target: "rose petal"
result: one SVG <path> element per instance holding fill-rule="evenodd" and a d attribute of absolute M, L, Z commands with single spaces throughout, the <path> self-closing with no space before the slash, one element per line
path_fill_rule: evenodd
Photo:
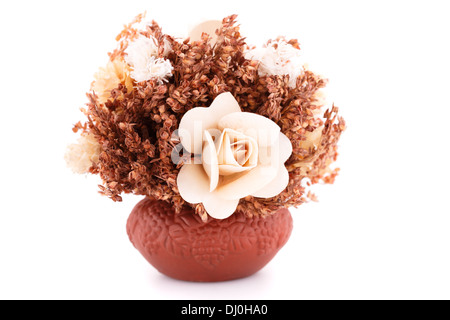
<path fill-rule="evenodd" d="M 206 127 L 204 121 L 200 120 L 208 116 L 207 108 L 194 108 L 187 112 L 181 120 L 178 130 L 178 135 L 183 146 L 189 153 L 200 154 L 202 150 L 203 138 L 203 132 Z"/>
<path fill-rule="evenodd" d="M 203 167 L 210 180 L 210 193 L 217 187 L 219 180 L 219 169 L 215 145 L 211 135 L 208 131 L 205 131 L 204 134 L 206 140 L 205 145 L 203 149 L 202 156 L 202 161 Z"/>
<path fill-rule="evenodd" d="M 218 20 L 210 20 L 202 23 L 194 27 L 189 33 L 189 35 L 191 42 L 198 41 L 200 41 L 202 33 L 206 33 L 211 36 L 212 40 L 211 40 L 214 45 L 217 39 L 217 36 L 215 32 L 216 30 L 221 28 L 222 24 L 222 22 Z"/>
<path fill-rule="evenodd" d="M 269 198 L 274 197 L 280 193 L 285 189 L 289 182 L 289 174 L 284 164 L 288 160 L 292 153 L 292 144 L 290 140 L 287 136 L 280 132 L 278 142 L 271 146 L 270 152 L 273 155 L 278 155 L 278 159 L 277 159 L 279 167 L 276 177 L 270 182 L 265 186 L 256 192 L 251 195 L 255 197 L 265 198 Z M 267 150 L 263 150 L 264 153 Z"/>
<path fill-rule="evenodd" d="M 247 167 L 256 167 L 256 166 L 258 163 L 258 159 L 259 147 L 255 140 L 254 144 L 250 141 L 249 155 L 247 161 L 245 165 Z"/>
<path fill-rule="evenodd" d="M 257 141 L 258 145 L 264 147 L 269 146 L 276 142 L 281 128 L 274 122 L 268 118 L 254 113 L 244 112 L 240 112 L 238 113 L 231 113 L 226 115 L 221 118 L 218 124 L 218 128 L 222 130 L 226 128 L 232 129 L 243 133 L 253 138 Z"/>
<path fill-rule="evenodd" d="M 280 132 L 278 140 L 271 146 L 265 147 L 259 147 L 259 151 L 258 158 L 259 163 L 263 165 L 269 165 L 278 166 L 284 163 L 288 160 L 292 153 L 292 144 L 289 138 Z"/>
<path fill-rule="evenodd" d="M 271 198 L 276 196 L 282 192 L 287 186 L 289 182 L 289 174 L 287 170 L 284 165 L 280 165 L 279 169 L 276 177 L 264 187 L 256 192 L 250 194 L 255 197 L 264 198 Z"/>
<path fill-rule="evenodd" d="M 239 132 L 231 129 L 224 129 L 217 146 L 217 154 L 219 165 L 219 169 L 220 175 L 228 175 L 249 170 L 253 168 L 257 165 L 257 161 L 258 145 L 254 139 Z M 242 151 L 239 157 L 239 151 L 236 151 L 236 146 L 239 144 Z M 241 165 L 238 160 L 244 163 Z M 247 145 L 247 151 L 244 150 Z"/>
<path fill-rule="evenodd" d="M 239 165 L 246 165 L 253 166 L 257 164 L 258 144 L 256 140 L 252 136 L 247 136 L 237 131 L 230 129 L 225 129 L 224 132 L 226 131 L 228 135 L 229 140 L 231 144 L 230 146 L 233 154 L 233 157 Z M 240 150 L 244 150 L 245 157 L 242 158 L 237 155 Z"/>
<path fill-rule="evenodd" d="M 250 170 L 240 174 L 239 173 L 231 176 L 222 177 L 218 187 L 215 191 L 222 198 L 231 200 L 243 198 L 259 190 L 265 186 L 275 178 L 278 170 L 278 167 L 258 165 L 258 166 Z"/>
<path fill-rule="evenodd" d="M 245 146 L 244 149 L 236 151 L 235 152 L 235 158 L 239 165 L 242 166 L 247 162 L 248 158 L 249 158 L 248 153 L 245 149 Z"/>
<path fill-rule="evenodd" d="M 231 200 L 227 200 L 220 197 L 216 192 L 208 193 L 208 195 L 203 201 L 203 205 L 208 214 L 212 217 L 216 219 L 224 219 L 229 217 L 235 212 L 239 202 L 239 199 Z"/>
<path fill-rule="evenodd" d="M 287 136 L 280 132 L 279 136 L 279 140 L 278 151 L 280 163 L 285 163 L 290 157 L 292 153 L 293 149 L 292 144 L 290 140 Z"/>
<path fill-rule="evenodd" d="M 218 155 L 219 163 L 222 164 L 234 165 L 238 166 L 240 165 L 237 160 L 236 155 L 237 148 L 239 143 L 241 150 L 247 141 L 247 144 L 256 144 L 256 141 L 252 138 L 245 135 L 237 131 L 230 129 L 224 129 L 220 138 L 219 144 L 217 149 L 218 151 Z M 249 152 L 253 151 L 253 145 L 252 148 Z M 248 160 L 246 159 L 244 163 Z"/>
<path fill-rule="evenodd" d="M 269 166 L 273 163 L 277 162 L 279 157 L 277 153 L 273 152 L 271 146 L 263 147 L 259 146 L 258 159 L 258 163 L 261 165 Z"/>
<path fill-rule="evenodd" d="M 222 164 L 237 165 L 233 156 L 233 154 L 231 150 L 231 145 L 230 140 L 227 133 L 227 130 L 224 130 L 220 138 L 217 150 L 217 155 L 219 163 Z"/>
<path fill-rule="evenodd" d="M 217 96 L 209 108 L 197 107 L 186 112 L 180 122 L 178 133 L 184 148 L 191 153 L 199 154 L 202 150 L 203 137 L 203 132 L 210 129 L 217 128 L 219 120 L 229 113 L 240 113 L 240 108 L 236 100 L 231 93 L 227 92 Z"/>
<path fill-rule="evenodd" d="M 230 92 L 225 92 L 218 95 L 214 100 L 208 109 L 210 110 L 211 114 L 214 118 L 214 123 L 217 124 L 223 116 L 232 113 L 240 113 L 241 109 L 238 103 L 234 97 Z"/>
<path fill-rule="evenodd" d="M 219 171 L 221 176 L 226 176 L 242 172 L 251 170 L 252 168 L 240 166 L 228 165 L 219 165 Z"/>
<path fill-rule="evenodd" d="M 205 197 L 209 194 L 210 185 L 209 178 L 205 172 L 201 164 L 184 164 L 180 170 L 177 177 L 177 184 L 180 195 L 186 202 L 193 204 L 201 203 Z"/>

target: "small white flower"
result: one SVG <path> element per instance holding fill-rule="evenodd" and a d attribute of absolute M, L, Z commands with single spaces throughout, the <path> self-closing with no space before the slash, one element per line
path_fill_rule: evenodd
<path fill-rule="evenodd" d="M 125 60 L 133 69 L 130 76 L 138 82 L 146 81 L 152 79 L 156 79 L 160 84 L 166 81 L 168 77 L 172 76 L 173 67 L 168 59 L 158 58 L 158 47 L 156 39 L 152 37 L 150 38 L 140 35 L 137 39 L 132 42 L 125 51 L 126 55 Z M 164 46 L 164 51 L 166 55 L 171 48 L 169 44 L 165 41 Z"/>
<path fill-rule="evenodd" d="M 246 59 L 256 60 L 260 61 L 258 72 L 259 76 L 276 75 L 289 75 L 289 86 L 293 89 L 296 85 L 296 80 L 304 71 L 304 62 L 301 56 L 300 51 L 288 43 L 283 39 L 279 39 L 262 48 L 257 48 L 247 51 L 245 55 Z"/>
<path fill-rule="evenodd" d="M 100 68 L 98 72 L 94 76 L 95 81 L 93 83 L 91 89 L 97 94 L 100 103 L 104 103 L 110 99 L 111 99 L 111 91 L 117 88 L 120 83 L 124 84 L 130 93 L 133 89 L 133 81 L 130 76 L 130 68 L 123 60 L 119 59 L 115 59 L 114 61 L 108 61 L 106 67 Z"/>
<path fill-rule="evenodd" d="M 97 163 L 99 160 L 99 156 L 101 151 L 101 147 L 96 139 L 91 133 L 80 136 L 78 143 L 72 144 L 68 146 L 65 156 L 65 159 L 68 167 L 72 169 L 73 172 L 80 174 L 88 173 L 93 164 Z"/>

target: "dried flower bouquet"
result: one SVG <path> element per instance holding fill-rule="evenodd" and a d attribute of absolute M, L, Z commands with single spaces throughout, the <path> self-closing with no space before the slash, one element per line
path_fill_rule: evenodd
<path fill-rule="evenodd" d="M 218 22 L 208 22 L 191 31 L 190 39 L 177 39 L 163 32 L 155 21 L 140 28 L 144 16 L 138 15 L 117 37 L 118 47 L 110 53 L 108 63 L 96 73 L 88 96 L 89 102 L 83 112 L 88 120 L 75 124 L 73 131 L 81 133 L 78 143 L 70 145 L 65 159 L 75 172 L 97 174 L 101 177 L 100 193 L 120 202 L 122 192 L 145 196 L 153 201 L 161 201 L 173 209 L 175 216 L 189 209 L 200 221 L 223 220 L 238 212 L 247 219 L 268 217 L 284 208 L 297 207 L 309 199 L 315 200 L 315 196 L 306 188 L 319 182 L 333 183 L 339 169 L 330 168 L 337 156 L 337 142 L 346 125 L 334 105 L 327 105 L 323 90 L 327 81 L 306 68 L 298 42 L 280 37 L 258 47 L 248 44 L 240 33 L 235 14 Z"/>

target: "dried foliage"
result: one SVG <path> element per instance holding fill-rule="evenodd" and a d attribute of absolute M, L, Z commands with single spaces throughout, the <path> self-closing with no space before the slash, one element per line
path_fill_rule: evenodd
<path fill-rule="evenodd" d="M 171 159 L 171 154 L 178 141 L 172 137 L 183 115 L 193 107 L 208 107 L 218 94 L 230 91 L 239 103 L 242 111 L 258 113 L 276 122 L 293 144 L 293 154 L 286 164 L 290 175 L 289 186 L 275 198 L 262 199 L 249 196 L 240 201 L 238 209 L 249 215 L 267 215 L 283 207 L 295 207 L 307 201 L 306 191 L 301 182 L 307 177 L 312 185 L 319 182 L 333 183 L 338 170 L 330 170 L 330 164 L 336 160 L 338 139 L 345 126 L 343 119 L 337 116 L 338 109 L 334 107 L 325 113 L 325 122 L 314 116 L 314 110 L 321 107 L 316 104 L 316 92 L 326 85 L 326 81 L 308 70 L 298 78 L 296 89 L 288 88 L 288 76 L 273 76 L 259 77 L 257 72 L 258 62 L 244 59 L 244 55 L 247 45 L 236 24 L 236 15 L 224 18 L 222 28 L 218 30 L 218 40 L 213 46 L 205 33 L 202 40 L 191 44 L 188 38 L 183 43 L 163 33 L 160 27 L 154 22 L 143 30 L 134 29 L 134 24 L 142 20 L 140 15 L 117 36 L 118 48 L 109 55 L 111 60 L 124 56 L 124 52 L 131 40 L 141 34 L 154 37 L 159 43 L 159 53 L 161 57 L 164 49 L 163 41 L 168 41 L 173 49 L 166 58 L 170 60 L 174 68 L 173 74 L 168 83 L 160 84 L 152 80 L 135 84 L 134 90 L 130 91 L 122 84 L 112 91 L 111 98 L 103 105 L 94 93 L 88 93 L 88 108 L 83 110 L 88 119 L 85 124 L 78 123 L 74 129 L 92 133 L 98 140 L 102 150 L 98 161 L 89 171 L 94 174 L 99 174 L 104 183 L 100 187 L 100 192 L 115 201 L 121 201 L 121 193 L 132 193 L 170 202 L 178 212 L 185 206 L 192 206 L 202 218 L 208 217 L 202 205 L 190 205 L 181 198 L 177 188 L 176 179 L 182 163 L 174 164 Z M 321 126 L 325 128 L 318 148 L 307 150 L 303 149 L 300 142 L 306 139 L 305 133 L 313 131 Z M 291 44 L 299 48 L 297 40 L 290 40 Z M 314 200 L 315 196 L 311 194 L 309 198 Z"/>

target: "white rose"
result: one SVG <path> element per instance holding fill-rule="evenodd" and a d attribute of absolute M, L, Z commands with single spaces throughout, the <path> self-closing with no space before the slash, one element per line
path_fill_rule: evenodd
<path fill-rule="evenodd" d="M 218 95 L 209 108 L 194 108 L 187 112 L 181 120 L 178 132 L 183 146 L 190 153 L 202 155 L 201 161 L 194 161 L 183 165 L 177 177 L 177 184 L 181 197 L 186 201 L 193 204 L 202 203 L 210 216 L 217 219 L 225 219 L 235 212 L 240 199 L 250 195 L 255 197 L 268 198 L 276 196 L 285 189 L 289 181 L 289 174 L 284 164 L 292 153 L 292 145 L 290 141 L 280 130 L 279 126 L 268 118 L 254 113 L 242 112 L 237 102 L 229 92 Z"/>

